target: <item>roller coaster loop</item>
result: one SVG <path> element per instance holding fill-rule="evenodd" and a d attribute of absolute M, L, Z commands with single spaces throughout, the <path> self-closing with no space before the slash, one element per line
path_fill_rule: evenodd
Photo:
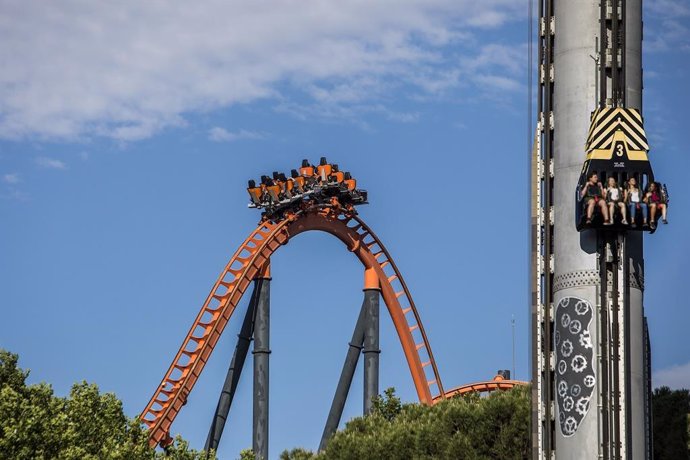
<path fill-rule="evenodd" d="M 304 232 L 314 230 L 330 233 L 343 242 L 349 250 L 354 253 L 366 269 L 373 269 L 378 277 L 383 298 L 401 343 L 419 400 L 423 404 L 431 405 L 450 396 L 475 391 L 489 391 L 508 388 L 523 383 L 509 380 L 485 382 L 461 387 L 445 393 L 432 351 L 418 312 L 403 278 L 390 255 L 378 237 L 355 213 L 336 206 L 320 205 L 288 215 L 280 221 L 263 220 L 238 249 L 220 275 L 192 325 L 173 361 L 140 417 L 149 430 L 149 444 L 167 446 L 172 440 L 169 433 L 171 425 L 186 401 L 223 331 L 252 280 L 260 276 L 269 263 L 271 255 L 292 238 Z"/>

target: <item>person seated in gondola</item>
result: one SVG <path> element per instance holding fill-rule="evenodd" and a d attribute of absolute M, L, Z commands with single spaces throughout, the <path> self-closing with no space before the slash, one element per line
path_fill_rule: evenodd
<path fill-rule="evenodd" d="M 628 180 L 628 186 L 625 195 L 625 203 L 628 205 L 631 224 L 631 227 L 636 227 L 636 222 L 637 210 L 641 211 L 643 219 L 643 226 L 647 226 L 647 220 L 648 210 L 646 202 L 644 202 L 642 193 L 634 176 Z"/>
<path fill-rule="evenodd" d="M 608 185 L 605 192 L 606 194 L 606 202 L 608 203 L 610 222 L 613 225 L 616 209 L 619 208 L 622 215 L 622 225 L 628 225 L 626 214 L 626 205 L 625 207 L 623 192 L 617 183 L 615 177 L 608 177 Z"/>
<path fill-rule="evenodd" d="M 587 178 L 587 181 L 580 193 L 582 198 L 584 198 L 584 202 L 587 207 L 586 213 L 587 217 L 586 224 L 588 225 L 592 223 L 592 220 L 595 206 L 599 206 L 603 219 L 603 225 L 611 225 L 609 218 L 608 208 L 604 199 L 603 189 L 602 185 L 599 181 L 598 176 L 596 172 L 591 172 Z"/>
<path fill-rule="evenodd" d="M 657 182 L 650 182 L 647 192 L 644 199 L 647 204 L 648 204 L 650 213 L 650 228 L 654 229 L 656 226 L 655 220 L 657 209 L 660 209 L 662 213 L 662 220 L 664 224 L 667 224 L 667 205 Z"/>

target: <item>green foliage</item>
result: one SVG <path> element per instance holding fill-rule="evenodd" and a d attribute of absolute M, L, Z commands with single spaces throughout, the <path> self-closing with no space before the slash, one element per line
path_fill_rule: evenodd
<path fill-rule="evenodd" d="M 255 455 L 252 449 L 244 449 L 240 451 L 240 455 L 239 460 L 255 460 Z"/>
<path fill-rule="evenodd" d="M 26 379 L 29 373 L 17 367 L 19 357 L 0 348 L 0 459 L 22 460 L 27 459 L 94 460 L 145 460 L 162 459 L 187 460 L 207 460 L 205 454 L 191 450 L 186 442 L 178 437 L 166 452 L 158 452 L 148 447 L 146 433 L 138 420 L 126 417 L 123 411 L 122 404 L 112 393 L 101 394 L 96 385 L 83 382 L 74 384 L 67 398 L 56 397 L 50 385 L 43 383 L 26 386 Z M 215 458 L 214 453 L 208 460 Z"/>
<path fill-rule="evenodd" d="M 653 425 L 653 439 L 654 443 L 653 454 L 655 460 L 686 460 L 690 458 L 688 442 L 689 421 L 688 414 L 690 410 L 690 392 L 686 390 L 672 390 L 667 387 L 661 387 L 654 390 L 652 403 Z"/>
<path fill-rule="evenodd" d="M 402 404 L 400 399 L 395 396 L 395 388 L 389 387 L 384 391 L 384 395 L 377 395 L 373 400 L 373 408 L 372 412 L 379 415 L 389 421 L 391 421 L 398 415 L 399 415 L 402 409 Z"/>
<path fill-rule="evenodd" d="M 7 386 L 17 391 L 25 385 L 25 381 L 30 372 L 21 370 L 17 367 L 18 361 L 18 355 L 10 353 L 6 350 L 0 349 L 0 387 Z"/>
<path fill-rule="evenodd" d="M 309 460 L 315 458 L 315 454 L 311 451 L 300 448 L 296 448 L 289 451 L 286 450 L 280 454 L 280 460 Z"/>
<path fill-rule="evenodd" d="M 508 391 L 494 393 L 484 399 L 476 395 L 453 398 L 430 407 L 417 404 L 402 405 L 392 389 L 388 389 L 382 397 L 377 398 L 371 415 L 351 420 L 342 431 L 337 432 L 329 442 L 324 452 L 316 454 L 299 449 L 283 453 L 281 460 L 361 459 L 366 458 L 393 459 L 523 459 L 529 457 L 530 412 L 530 391 L 526 386 Z"/>

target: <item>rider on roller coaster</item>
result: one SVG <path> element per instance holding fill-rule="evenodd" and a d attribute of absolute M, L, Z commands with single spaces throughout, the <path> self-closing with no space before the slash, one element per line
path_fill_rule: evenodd
<path fill-rule="evenodd" d="M 284 218 L 286 211 L 294 211 L 313 205 L 331 205 L 335 203 L 349 207 L 367 202 L 367 196 L 366 191 L 357 189 L 357 183 L 350 173 L 341 171 L 337 164 L 329 164 L 325 157 L 321 157 L 318 167 L 313 167 L 306 158 L 299 169 L 292 169 L 289 179 L 285 174 L 274 171 L 272 176 L 262 175 L 259 187 L 254 180 L 249 180 L 247 190 L 250 196 L 249 207 L 265 209 L 264 218 Z"/>

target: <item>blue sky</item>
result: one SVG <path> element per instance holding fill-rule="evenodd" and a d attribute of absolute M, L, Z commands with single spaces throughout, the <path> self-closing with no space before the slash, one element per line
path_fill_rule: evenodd
<path fill-rule="evenodd" d="M 246 209 L 245 180 L 275 170 L 288 171 L 302 159 L 325 155 L 352 172 L 369 192 L 370 202 L 360 213 L 384 241 L 403 273 L 421 312 L 446 388 L 492 377 L 497 369 L 511 367 L 511 316 L 516 317 L 517 378 L 528 379 L 528 212 L 526 116 L 526 3 L 512 0 L 468 1 L 210 2 L 203 8 L 177 3 L 120 2 L 116 5 L 74 1 L 41 6 L 4 0 L 0 2 L 0 230 L 0 346 L 20 354 L 22 367 L 31 368 L 31 382 L 50 381 L 58 394 L 66 394 L 73 382 L 85 379 L 119 395 L 129 415 L 138 414 L 156 387 L 220 270 L 259 219 L 258 212 Z M 305 234 L 288 243 L 273 259 L 271 438 L 272 457 L 286 447 L 316 448 L 361 300 L 362 268 L 338 241 L 321 234 Z M 645 18 L 645 114 L 655 172 L 671 189 L 670 225 L 646 239 L 645 303 L 651 329 L 656 383 L 690 387 L 690 344 L 685 340 L 690 314 L 685 292 L 690 264 L 686 137 L 688 127 L 690 52 L 690 1 L 646 1 Z M 239 317 L 232 320 L 173 429 L 202 448 L 239 327 Z M 227 459 L 251 444 L 251 373 L 244 374 L 219 453 Z M 390 321 L 382 321 L 381 389 L 394 385 L 405 401 L 415 401 L 415 392 Z M 361 413 L 361 375 L 357 373 L 344 418 Z"/>

